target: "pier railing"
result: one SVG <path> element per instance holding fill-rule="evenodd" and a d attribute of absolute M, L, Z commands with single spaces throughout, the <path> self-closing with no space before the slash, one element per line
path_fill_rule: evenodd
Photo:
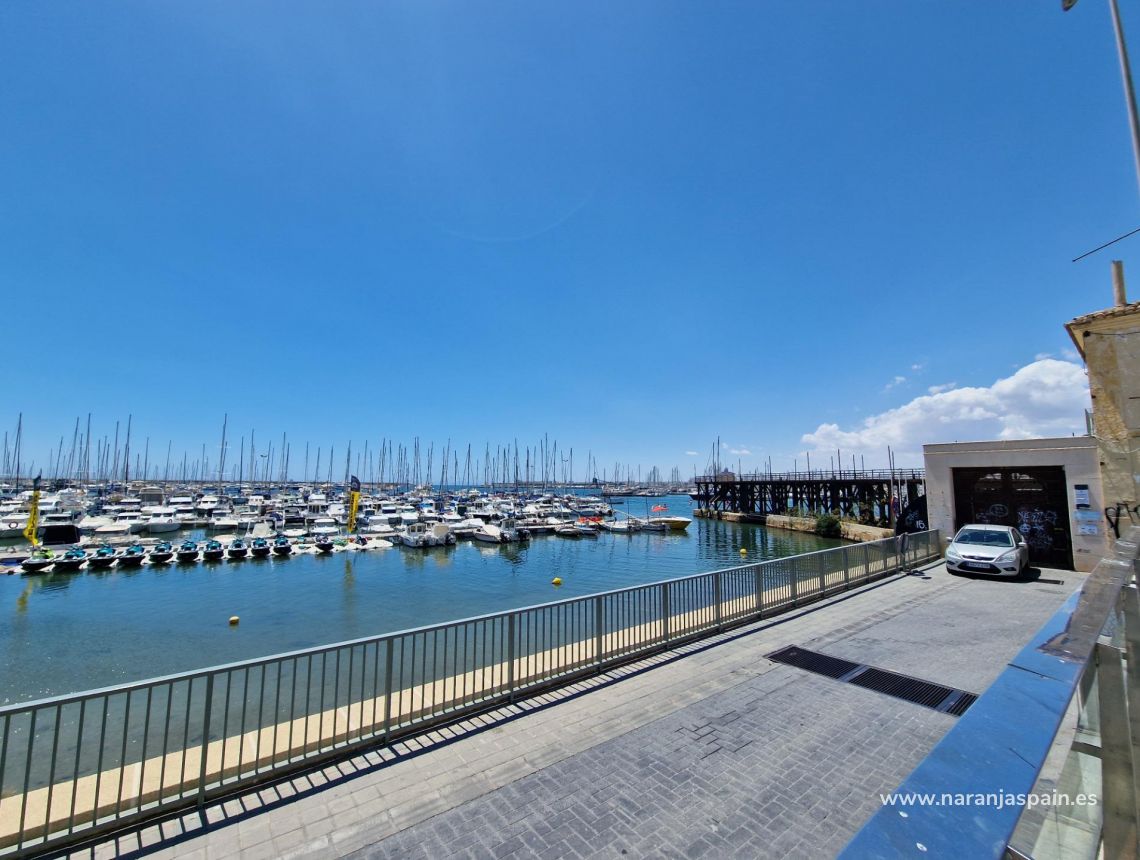
<path fill-rule="evenodd" d="M 836 467 L 835 468 L 776 472 L 757 471 L 749 473 L 712 474 L 694 477 L 690 483 L 697 484 L 746 482 L 765 482 L 832 481 L 844 480 L 867 481 L 921 482 L 925 480 L 925 468 L 905 469 L 847 469 Z"/>
<path fill-rule="evenodd" d="M 1066 603 L 1036 632 L 993 683 L 898 787 L 881 797 L 883 807 L 869 819 L 840 856 L 849 860 L 904 857 L 1035 858 L 1134 858 L 1140 855 L 1140 678 L 1136 677 L 1140 656 L 1140 527 L 1133 526 L 1127 538 L 1116 541 L 1113 555 L 1103 558 Z"/>
<path fill-rule="evenodd" d="M 0 708 L 0 856 L 22 856 L 184 808 L 364 746 L 373 746 L 569 681 L 732 626 L 784 612 L 938 558 L 938 532 L 847 546 L 295 652 Z"/>

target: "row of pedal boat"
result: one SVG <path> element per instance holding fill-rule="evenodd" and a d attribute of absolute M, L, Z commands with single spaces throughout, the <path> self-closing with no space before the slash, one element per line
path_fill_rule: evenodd
<path fill-rule="evenodd" d="M 163 541 L 149 547 L 137 542 L 123 548 L 104 544 L 92 550 L 76 546 L 61 552 L 40 548 L 19 564 L 25 573 L 77 571 L 86 565 L 88 569 L 133 568 L 143 564 L 162 565 L 174 563 L 187 564 L 198 562 L 239 561 L 248 558 L 284 557 L 292 555 L 298 544 L 286 536 L 280 534 L 275 537 L 238 537 L 227 543 L 212 539 L 203 542 L 188 539 L 178 543 Z M 596 538 L 600 530 L 630 534 L 639 531 L 670 531 L 672 525 L 631 518 L 609 522 L 583 518 L 576 522 L 564 522 L 552 528 L 553 533 L 566 538 Z M 441 523 L 412 523 L 391 537 L 394 542 L 413 548 L 424 548 L 456 544 L 456 535 Z M 497 524 L 487 523 L 466 535 L 478 542 L 509 543 L 529 540 L 532 532 L 509 518 Z M 371 538 L 377 546 L 391 546 L 389 542 L 372 536 L 346 537 L 336 535 L 320 535 L 311 544 L 319 554 L 332 553 L 338 543 L 359 542 L 362 548 Z M 684 520 L 672 528 L 682 530 L 689 522 Z"/>
<path fill-rule="evenodd" d="M 144 562 L 157 565 L 203 561 L 241 560 L 247 558 L 264 558 L 271 555 L 288 556 L 294 552 L 294 543 L 285 537 L 269 538 L 258 537 L 247 540 L 239 537 L 227 545 L 215 540 L 209 540 L 200 545 L 198 541 L 186 540 L 177 545 L 170 542 L 160 542 L 152 547 L 135 544 L 119 549 L 109 545 L 99 546 L 92 551 L 79 547 L 73 547 L 61 553 L 50 550 L 38 550 L 20 564 L 25 573 L 40 573 L 50 568 L 55 572 L 77 571 L 85 565 L 90 569 L 106 569 L 113 565 L 120 568 L 140 567 Z M 316 541 L 317 552 L 332 552 L 336 543 L 330 539 Z"/>

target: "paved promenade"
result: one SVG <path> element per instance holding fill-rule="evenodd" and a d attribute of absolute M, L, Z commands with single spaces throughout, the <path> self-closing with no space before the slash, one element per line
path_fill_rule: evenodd
<path fill-rule="evenodd" d="M 1045 570 L 1037 580 L 1023 583 L 952 577 L 938 564 L 914 575 L 893 578 L 793 613 L 735 630 L 545 695 L 239 797 L 75 851 L 73 857 L 250 858 L 355 856 L 360 858 L 519 857 L 823 857 L 835 854 L 880 806 L 879 793 L 893 790 L 956 721 L 947 715 L 768 660 L 763 656 L 790 643 L 969 691 L 982 692 L 1027 639 L 1082 581 L 1082 574 Z"/>

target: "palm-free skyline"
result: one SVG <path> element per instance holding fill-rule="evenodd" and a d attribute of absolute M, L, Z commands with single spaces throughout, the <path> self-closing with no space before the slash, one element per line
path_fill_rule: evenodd
<path fill-rule="evenodd" d="M 22 412 L 25 463 L 45 464 L 89 412 L 98 439 L 131 416 L 133 447 L 150 438 L 151 463 L 217 448 L 224 414 L 233 440 L 250 431 L 300 447 L 428 443 L 474 448 L 555 438 L 583 476 L 588 452 L 600 465 L 702 471 L 719 437 L 725 462 L 781 468 L 840 449 L 881 466 L 889 444 L 902 465 L 920 464 L 923 442 L 1083 432 L 1088 387 L 1062 323 L 1110 303 L 1109 259 L 1130 260 L 1139 236 L 1074 265 L 1071 258 L 1136 227 L 1136 181 L 1107 5 L 1088 1 L 1065 15 L 1055 3 L 936 7 L 883 0 L 859 4 L 692 4 L 352 3 L 50 4 L 7 4 L 0 9 L 3 133 L 0 137 L 0 274 L 9 333 L 1 424 L 11 436 Z"/>

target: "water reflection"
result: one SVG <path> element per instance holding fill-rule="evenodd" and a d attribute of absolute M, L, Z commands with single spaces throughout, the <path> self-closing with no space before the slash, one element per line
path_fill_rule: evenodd
<path fill-rule="evenodd" d="M 769 531 L 758 526 L 698 519 L 683 533 L 602 534 L 596 539 L 567 540 L 556 535 L 540 535 L 523 544 L 470 543 L 420 550 L 397 547 L 374 551 L 248 559 L 228 564 L 152 565 L 119 571 L 0 578 L 0 602 L 12 608 L 9 623 L 0 623 L 0 702 L 75 691 L 425 625 L 739 565 L 741 547 L 748 549 L 747 563 L 836 545 L 809 534 Z M 688 499 L 669 500 L 671 514 L 687 509 Z M 238 629 L 227 626 L 231 615 L 242 617 Z M 565 583 L 557 590 L 550 583 L 557 576 Z"/>

